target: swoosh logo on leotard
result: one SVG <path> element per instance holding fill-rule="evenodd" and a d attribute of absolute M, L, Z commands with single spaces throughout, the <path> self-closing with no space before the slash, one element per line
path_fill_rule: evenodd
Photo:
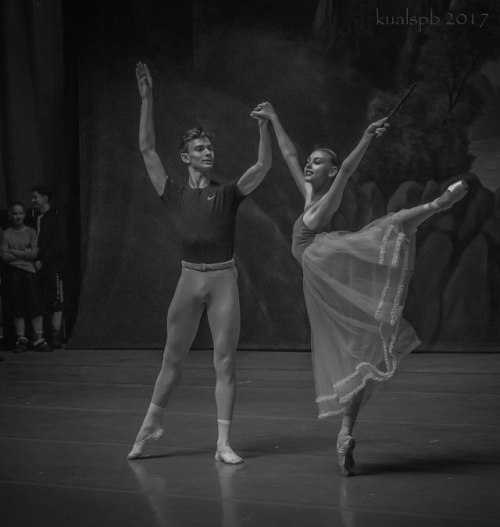
<path fill-rule="evenodd" d="M 215 198 L 215 195 L 211 195 L 213 196 L 209 196 L 208 195 L 207 200 L 211 200 Z"/>

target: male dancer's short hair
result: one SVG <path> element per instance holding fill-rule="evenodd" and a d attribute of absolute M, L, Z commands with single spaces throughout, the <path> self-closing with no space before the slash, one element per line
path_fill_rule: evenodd
<path fill-rule="evenodd" d="M 37 184 L 32 187 L 32 192 L 36 192 L 47 197 L 50 202 L 53 196 L 53 192 L 46 185 L 42 184 Z"/>
<path fill-rule="evenodd" d="M 179 145 L 179 149 L 180 153 L 186 153 L 188 150 L 188 143 L 196 139 L 203 138 L 208 138 L 213 145 L 214 140 L 213 135 L 208 132 L 202 127 L 196 127 L 188 130 L 182 135 Z"/>

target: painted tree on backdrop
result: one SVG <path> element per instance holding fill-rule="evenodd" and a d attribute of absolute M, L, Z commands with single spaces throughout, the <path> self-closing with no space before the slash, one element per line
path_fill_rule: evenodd
<path fill-rule="evenodd" d="M 431 179 L 442 181 L 469 170 L 473 159 L 468 150 L 468 129 L 480 113 L 482 100 L 474 85 L 475 77 L 485 63 L 500 56 L 500 6 L 494 0 L 478 1 L 462 0 L 410 0 L 403 5 L 397 0 L 365 2 L 361 0 L 318 0 L 311 38 L 312 43 L 337 64 L 343 64 L 364 75 L 374 86 L 375 94 L 370 103 L 367 119 L 373 120 L 389 111 L 408 86 L 417 81 L 418 88 L 400 111 L 392 124 L 391 141 L 384 141 L 368 152 L 360 169 L 365 179 L 378 182 L 388 196 L 406 179 L 422 183 Z M 376 25 L 376 15 L 392 17 L 406 13 L 418 17 L 430 16 L 431 10 L 438 24 L 408 25 Z"/>
<path fill-rule="evenodd" d="M 443 181 L 468 171 L 474 158 L 469 152 L 468 131 L 481 112 L 482 99 L 474 84 L 477 75 L 485 63 L 500 57 L 500 36 L 497 30 L 500 20 L 499 5 L 492 2 L 449 2 L 447 8 L 439 14 L 440 24 L 423 28 L 421 37 L 415 38 L 416 29 L 408 28 L 407 36 L 395 74 L 397 81 L 398 93 L 383 91 L 376 95 L 370 103 L 369 119 L 388 111 L 407 86 L 414 82 L 418 83 L 417 89 L 392 124 L 392 140 L 385 142 L 366 156 L 362 171 L 376 182 L 390 174 L 391 188 L 387 188 L 387 183 L 383 184 L 390 193 L 405 179 L 425 184 L 429 180 Z M 475 20 L 475 24 L 450 24 L 450 20 L 456 20 L 459 14 L 462 20 Z M 480 29 L 481 13 L 489 13 Z"/>
<path fill-rule="evenodd" d="M 372 95 L 368 95 L 368 121 L 387 114 L 408 87 L 415 82 L 419 85 L 392 122 L 390 134 L 368 151 L 352 186 L 347 188 L 337 227 L 355 230 L 383 213 L 412 205 L 435 196 L 448 179 L 469 172 L 473 159 L 469 151 L 469 130 L 482 111 L 482 99 L 474 84 L 484 64 L 500 57 L 500 5 L 493 1 L 410 1 L 405 2 L 372 0 L 371 5 L 359 0 L 319 0 L 312 35 L 312 44 L 331 60 L 335 76 L 344 67 L 355 73 L 357 83 L 364 77 L 372 88 Z M 497 346 L 500 338 L 500 308 L 496 292 L 500 291 L 499 245 L 498 236 L 493 235 L 500 220 L 495 215 L 494 194 L 482 186 L 477 178 L 468 176 L 472 189 L 468 198 L 457 208 L 433 219 L 419 231 L 417 261 L 405 313 L 417 331 L 426 349 L 480 349 L 484 346 Z M 375 27 L 373 13 L 377 7 L 382 13 L 395 14 L 405 9 L 417 16 L 429 16 L 431 7 L 439 23 L 425 25 L 421 30 L 409 25 Z"/>

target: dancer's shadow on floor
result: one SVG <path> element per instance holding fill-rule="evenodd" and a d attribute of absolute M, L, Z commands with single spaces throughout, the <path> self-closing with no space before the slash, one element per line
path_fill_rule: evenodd
<path fill-rule="evenodd" d="M 426 458 L 392 457 L 390 461 L 374 463 L 357 463 L 356 475 L 372 475 L 402 473 L 418 473 L 418 472 L 430 474 L 469 474 L 472 466 L 484 470 L 490 467 L 495 470 L 498 470 L 498 464 L 491 461 L 499 458 L 499 451 L 481 451 L 481 453 L 464 453 L 460 455 L 451 455 L 445 456 L 433 455 Z"/>
<path fill-rule="evenodd" d="M 253 459 L 270 456 L 283 455 L 304 454 L 319 455 L 323 454 L 328 455 L 332 455 L 335 451 L 334 446 L 331 441 L 322 440 L 322 444 L 318 444 L 317 438 L 307 438 L 304 442 L 293 441 L 289 439 L 270 437 L 268 442 L 262 441 L 247 443 L 235 443 L 234 450 L 245 459 Z M 138 460 L 151 459 L 160 459 L 198 456 L 202 455 L 207 456 L 213 456 L 213 449 L 208 448 L 202 449 L 177 449 L 166 447 L 163 452 L 160 445 L 154 447 L 159 452 L 151 452 L 144 455 Z M 129 460 L 129 462 L 133 462 L 137 460 Z"/>
<path fill-rule="evenodd" d="M 327 455 L 331 456 L 335 451 L 335 437 L 327 438 L 314 435 L 297 437 L 271 435 L 268 439 L 256 440 L 238 444 L 238 450 L 244 453 L 244 457 L 247 459 L 271 456 L 280 455 L 309 454 L 310 455 Z"/>
<path fill-rule="evenodd" d="M 356 464 L 356 476 L 402 473 L 467 474 L 474 468 L 482 472 L 486 470 L 498 470 L 500 455 L 499 450 L 493 449 L 470 452 L 463 451 L 439 454 L 434 452 L 427 457 L 423 454 L 414 457 L 406 455 L 402 446 L 400 455 L 387 451 L 387 460 L 370 463 L 370 453 L 359 451 L 354 453 Z M 280 455 L 301 455 L 324 456 L 332 459 L 336 458 L 335 436 L 325 437 L 314 435 L 299 437 L 281 436 L 271 436 L 265 439 L 239 444 L 239 450 L 245 459 L 250 459 Z M 452 443 L 448 447 L 453 448 Z M 381 445 L 380 450 L 383 455 L 382 448 Z"/>
<path fill-rule="evenodd" d="M 167 447 L 163 447 L 165 451 L 156 453 L 157 452 L 152 452 L 140 457 L 136 459 L 128 460 L 131 463 L 142 460 L 151 459 L 173 458 L 182 457 L 187 457 L 201 455 L 205 455 L 211 452 L 208 448 L 206 449 L 176 449 Z M 155 446 L 154 449 L 161 450 L 162 446 Z"/>

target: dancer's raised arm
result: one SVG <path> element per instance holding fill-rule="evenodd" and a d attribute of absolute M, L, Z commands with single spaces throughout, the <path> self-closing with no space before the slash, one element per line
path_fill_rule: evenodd
<path fill-rule="evenodd" d="M 245 196 L 249 194 L 258 187 L 271 167 L 272 165 L 272 152 L 271 139 L 268 127 L 268 120 L 256 117 L 259 125 L 260 140 L 258 150 L 258 157 L 257 162 L 244 173 L 239 179 L 237 184 L 240 191 Z"/>
<path fill-rule="evenodd" d="M 303 171 L 299 163 L 297 150 L 293 143 L 281 124 L 278 116 L 270 102 L 262 102 L 251 113 L 252 117 L 268 119 L 272 124 L 275 131 L 280 150 L 294 180 L 302 195 L 307 201 L 311 194 L 311 187 L 304 179 Z"/>
<path fill-rule="evenodd" d="M 136 67 L 136 74 L 139 92 L 142 100 L 141 107 L 139 134 L 139 144 L 148 175 L 155 189 L 160 196 L 163 194 L 167 176 L 162 163 L 156 151 L 156 144 L 153 115 L 153 83 L 151 75 L 146 64 L 139 62 Z"/>
<path fill-rule="evenodd" d="M 344 161 L 341 165 L 337 173 L 335 169 L 333 173 L 334 180 L 327 192 L 311 206 L 304 215 L 304 221 L 308 227 L 314 230 L 321 230 L 329 223 L 333 215 L 338 209 L 341 203 L 346 184 L 351 176 L 357 169 L 368 147 L 373 139 L 382 135 L 386 130 L 389 125 L 386 121 L 386 117 L 369 125 L 358 144 L 348 157 Z"/>

